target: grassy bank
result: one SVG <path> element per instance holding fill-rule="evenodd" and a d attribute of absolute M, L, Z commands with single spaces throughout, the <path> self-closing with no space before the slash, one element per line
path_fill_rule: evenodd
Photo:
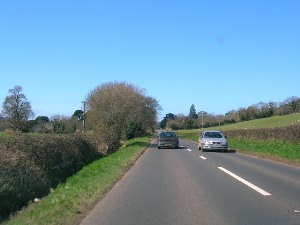
<path fill-rule="evenodd" d="M 210 127 L 210 129 L 223 130 L 245 129 L 254 129 L 265 128 L 282 127 L 300 124 L 300 113 L 294 113 L 294 114 L 278 116 L 274 116 L 266 118 L 257 119 L 248 121 L 240 122 L 232 124 L 228 124 L 220 126 L 214 127 Z"/>
<path fill-rule="evenodd" d="M 146 137 L 141 138 L 137 138 L 126 143 L 126 146 L 122 147 L 119 151 L 92 163 L 70 178 L 63 184 L 59 185 L 55 190 L 52 190 L 51 194 L 44 198 L 35 202 L 30 203 L 28 206 L 8 221 L 2 223 L 8 225 L 25 224 L 42 224 L 44 225 L 51 224 L 55 225 L 60 224 L 76 224 L 90 208 L 94 204 L 105 195 L 105 194 L 122 176 L 135 162 L 149 144 L 152 138 Z"/>
<path fill-rule="evenodd" d="M 245 153 L 252 154 L 265 158 L 273 159 L 274 160 L 283 162 L 294 165 L 300 166 L 300 143 L 291 144 L 283 141 L 257 141 L 251 140 L 251 141 L 243 139 L 230 139 L 229 137 L 229 142 L 230 148 L 235 149 L 241 152 Z"/>

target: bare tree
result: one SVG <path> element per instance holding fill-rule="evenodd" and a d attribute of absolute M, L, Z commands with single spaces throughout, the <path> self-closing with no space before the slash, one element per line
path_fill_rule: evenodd
<path fill-rule="evenodd" d="M 132 136 L 137 130 L 142 131 L 155 126 L 156 122 L 157 111 L 160 107 L 156 100 L 145 95 L 144 90 L 125 82 L 109 82 L 96 87 L 94 90 L 90 92 L 87 98 L 87 107 L 89 114 L 89 123 L 91 124 L 94 131 L 108 147 L 108 151 L 115 151 L 120 145 L 120 141 L 128 136 L 129 132 Z"/>
<path fill-rule="evenodd" d="M 34 114 L 31 108 L 30 102 L 26 100 L 28 99 L 26 97 L 22 92 L 22 87 L 20 86 L 15 86 L 14 88 L 9 90 L 10 95 L 5 98 L 2 108 L 3 108 L 2 113 L 4 117 L 6 117 L 7 120 L 10 126 L 13 130 L 17 130 L 21 131 L 24 129 L 29 118 L 33 116 Z"/>

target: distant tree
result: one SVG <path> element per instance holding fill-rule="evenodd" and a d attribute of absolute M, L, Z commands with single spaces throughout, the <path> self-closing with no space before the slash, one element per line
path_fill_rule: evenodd
<path fill-rule="evenodd" d="M 250 120 L 257 119 L 260 117 L 260 107 L 258 106 L 253 105 L 248 107 L 247 108 L 245 113 L 246 117 L 245 121 L 246 120 Z"/>
<path fill-rule="evenodd" d="M 239 111 L 239 117 L 240 121 L 249 121 L 251 118 L 249 112 L 246 108 L 240 108 Z"/>
<path fill-rule="evenodd" d="M 82 121 L 84 117 L 84 111 L 82 110 L 77 110 L 73 113 L 72 117 L 76 117 L 78 120 Z"/>
<path fill-rule="evenodd" d="M 22 130 L 23 132 L 27 132 L 32 131 L 36 124 L 36 121 L 34 120 L 30 120 L 26 121 L 26 122 Z"/>
<path fill-rule="evenodd" d="M 73 121 L 75 120 L 71 118 L 63 115 L 54 115 L 51 119 L 52 126 L 53 132 L 58 134 L 67 133 L 72 133 L 76 131 L 77 125 L 76 121 Z"/>
<path fill-rule="evenodd" d="M 260 102 L 259 104 L 258 102 L 259 117 L 257 118 L 265 118 L 270 117 L 272 116 L 272 112 L 271 105 L 270 103 L 266 103 Z"/>
<path fill-rule="evenodd" d="M 184 124 L 180 121 L 177 119 L 173 120 L 170 120 L 168 123 L 168 127 L 169 127 L 173 130 L 178 130 L 185 129 Z"/>
<path fill-rule="evenodd" d="M 30 102 L 26 100 L 28 99 L 26 97 L 22 92 L 22 87 L 20 86 L 15 86 L 15 87 L 9 90 L 10 95 L 5 98 L 2 108 L 3 108 L 2 113 L 4 117 L 6 117 L 10 126 L 13 130 L 17 130 L 21 131 L 26 128 L 26 123 L 30 117 L 32 117 L 34 114 L 31 108 Z"/>
<path fill-rule="evenodd" d="M 232 110 L 230 111 L 226 113 L 225 112 L 224 121 L 225 124 L 229 123 L 229 124 L 237 122 L 240 120 L 239 111 L 240 110 Z"/>
<path fill-rule="evenodd" d="M 50 120 L 47 116 L 39 116 L 34 120 L 29 120 L 27 123 L 28 132 L 30 129 L 30 131 L 42 133 L 50 133 L 52 130 Z"/>
<path fill-rule="evenodd" d="M 197 119 L 198 117 L 197 113 L 196 112 L 195 106 L 192 104 L 190 108 L 189 117 L 192 119 Z"/>
<path fill-rule="evenodd" d="M 165 116 L 161 121 L 159 125 L 159 126 L 161 129 L 165 129 L 167 125 L 168 120 L 167 120 Z"/>
<path fill-rule="evenodd" d="M 269 101 L 271 102 L 268 103 L 269 115 L 272 116 L 273 116 L 277 107 L 277 103 Z"/>
<path fill-rule="evenodd" d="M 294 96 L 290 98 L 289 98 L 286 100 L 288 105 L 290 105 L 291 111 L 291 113 L 294 113 L 298 111 L 300 106 L 299 103 L 299 98 Z"/>
<path fill-rule="evenodd" d="M 165 129 L 167 127 L 168 121 L 173 120 L 175 119 L 175 115 L 173 113 L 170 113 L 166 114 L 166 115 L 160 123 L 160 127 L 161 129 Z"/>
<path fill-rule="evenodd" d="M 175 119 L 176 116 L 172 113 L 167 113 L 169 114 L 166 114 L 165 118 L 169 120 L 170 119 Z"/>
<path fill-rule="evenodd" d="M 195 126 L 195 120 L 192 118 L 188 116 L 188 118 L 187 116 L 184 122 L 184 128 L 187 129 L 193 129 Z"/>
<path fill-rule="evenodd" d="M 46 116 L 39 116 L 38 117 L 37 116 L 35 120 L 37 123 L 40 122 L 46 123 L 50 122 L 50 119 Z"/>

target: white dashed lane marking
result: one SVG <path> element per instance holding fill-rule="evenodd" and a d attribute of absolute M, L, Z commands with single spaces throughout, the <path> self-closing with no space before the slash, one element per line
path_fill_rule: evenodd
<path fill-rule="evenodd" d="M 243 183 L 254 190 L 265 196 L 270 196 L 271 194 L 258 187 L 251 183 L 247 181 L 226 169 L 222 167 L 217 167 L 221 170 L 231 176 Z"/>
<path fill-rule="evenodd" d="M 222 170 L 222 171 L 236 179 L 249 187 L 256 191 L 265 196 L 270 196 L 271 194 L 255 185 L 242 178 L 226 169 L 222 167 L 218 167 L 218 169 Z M 200 158 L 204 160 L 205 160 L 207 159 L 203 156 L 199 156 L 199 158 Z M 187 149 L 187 151 L 192 151 L 191 149 Z"/>

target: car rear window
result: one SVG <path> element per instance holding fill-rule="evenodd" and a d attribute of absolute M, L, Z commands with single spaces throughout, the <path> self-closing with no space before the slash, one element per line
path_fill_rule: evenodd
<path fill-rule="evenodd" d="M 160 136 L 162 138 L 176 137 L 176 134 L 171 132 L 164 132 L 166 133 L 161 133 Z"/>
<path fill-rule="evenodd" d="M 218 132 L 206 132 L 204 135 L 205 138 L 222 138 L 222 134 Z"/>

